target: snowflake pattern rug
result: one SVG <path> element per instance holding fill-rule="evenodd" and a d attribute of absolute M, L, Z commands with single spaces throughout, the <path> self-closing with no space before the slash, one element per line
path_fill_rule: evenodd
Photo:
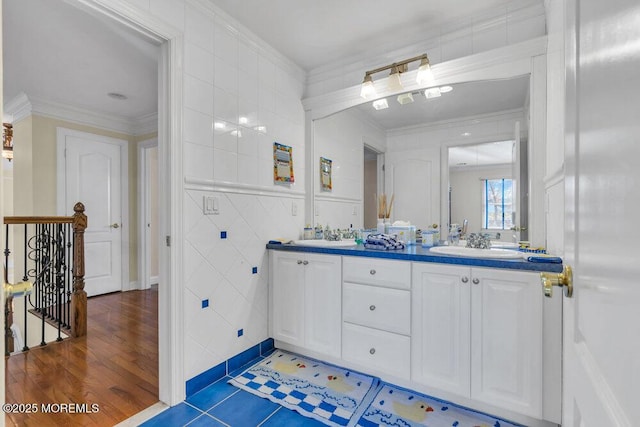
<path fill-rule="evenodd" d="M 296 411 L 301 414 L 332 426 L 347 426 L 359 417 L 376 392 L 380 382 L 378 378 L 366 375 L 301 356 L 277 350 L 268 357 L 249 368 L 228 382 L 232 385 Z"/>

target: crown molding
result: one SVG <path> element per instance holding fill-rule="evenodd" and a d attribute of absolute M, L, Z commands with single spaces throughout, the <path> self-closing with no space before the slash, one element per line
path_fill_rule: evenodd
<path fill-rule="evenodd" d="M 65 121 L 134 136 L 157 132 L 157 124 L 158 116 L 156 112 L 132 120 L 124 117 L 102 113 L 89 111 L 85 107 L 75 106 L 37 98 L 29 97 L 24 93 L 20 94 L 5 104 L 4 109 L 5 117 L 14 123 L 32 115 L 36 115 Z"/>
<path fill-rule="evenodd" d="M 524 108 L 518 108 L 516 109 L 506 110 L 452 119 L 433 122 L 426 124 L 422 124 L 393 129 L 387 131 L 387 137 L 394 137 L 422 133 L 426 131 L 434 131 L 467 125 L 471 125 L 479 123 L 495 121 L 507 119 L 515 119 L 524 117 Z"/>
<path fill-rule="evenodd" d="M 31 103 L 29 99 L 25 93 L 22 92 L 6 103 L 3 110 L 4 116 L 3 118 L 5 122 L 17 123 L 32 114 L 32 107 Z"/>
<path fill-rule="evenodd" d="M 209 17 L 216 20 L 228 30 L 237 35 L 238 40 L 250 46 L 259 52 L 263 53 L 271 59 L 275 61 L 276 65 L 304 84 L 306 83 L 307 75 L 306 71 L 290 59 L 259 37 L 253 32 L 221 9 L 211 0 L 186 0 L 186 4 L 199 9 L 208 14 Z"/>

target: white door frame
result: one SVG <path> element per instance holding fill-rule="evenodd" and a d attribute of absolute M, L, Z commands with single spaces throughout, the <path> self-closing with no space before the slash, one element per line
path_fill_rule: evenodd
<path fill-rule="evenodd" d="M 174 244 L 162 246 L 163 250 L 159 252 L 159 281 L 164 285 L 159 287 L 158 313 L 159 363 L 159 400 L 169 405 L 175 405 L 185 400 L 184 353 L 183 263 L 182 236 L 183 206 L 182 128 L 183 96 L 183 32 L 171 25 L 138 8 L 131 6 L 125 2 L 113 0 L 68 0 L 69 3 L 122 24 L 135 31 L 142 36 L 161 45 L 158 80 L 158 174 L 159 184 L 165 191 L 159 192 L 159 234 Z"/>
<path fill-rule="evenodd" d="M 152 138 L 147 140 L 139 142 L 137 147 L 138 159 L 138 194 L 137 198 L 138 208 L 138 283 L 140 289 L 148 289 L 151 285 L 149 260 L 150 262 L 150 238 L 147 225 L 147 220 L 150 208 L 149 203 L 148 160 L 148 150 L 158 146 L 158 138 Z"/>
<path fill-rule="evenodd" d="M 61 216 L 72 215 L 71 209 L 78 200 L 72 201 L 68 201 L 66 195 L 66 137 L 69 136 L 87 139 L 91 139 L 97 142 L 114 145 L 119 147 L 120 155 L 121 187 L 120 191 L 121 197 L 121 210 L 120 214 L 121 222 L 121 275 L 120 280 L 121 284 L 120 291 L 129 290 L 130 286 L 129 257 L 129 190 L 128 167 L 128 141 L 87 132 L 83 132 L 62 127 L 57 127 L 56 151 L 57 159 L 56 175 L 57 185 L 57 215 Z M 89 222 L 91 213 L 87 212 Z"/>

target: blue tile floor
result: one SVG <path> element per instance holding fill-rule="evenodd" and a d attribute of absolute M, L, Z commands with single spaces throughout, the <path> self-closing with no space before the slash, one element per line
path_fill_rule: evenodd
<path fill-rule="evenodd" d="M 252 360 L 242 359 L 247 363 L 240 367 L 234 365 L 235 370 L 230 372 L 225 376 L 190 396 L 182 403 L 166 410 L 140 425 L 142 427 L 206 426 L 249 427 L 322 427 L 324 424 L 293 411 L 228 384 L 227 381 L 240 374 L 246 369 L 263 359 L 276 349 L 272 349 Z"/>
<path fill-rule="evenodd" d="M 145 427 L 158 426 L 166 427 L 171 426 L 216 426 L 249 427 L 261 426 L 270 427 L 280 426 L 295 427 L 319 427 L 324 425 L 316 420 L 308 418 L 274 403 L 227 384 L 231 376 L 226 376 L 186 399 L 186 401 L 163 412 L 141 425 Z"/>

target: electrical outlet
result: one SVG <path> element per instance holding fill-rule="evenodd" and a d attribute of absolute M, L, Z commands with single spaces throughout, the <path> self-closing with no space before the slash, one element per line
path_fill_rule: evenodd
<path fill-rule="evenodd" d="M 315 205 L 315 216 L 319 216 L 320 214 L 320 210 L 318 205 Z"/>
<path fill-rule="evenodd" d="M 357 216 L 358 214 L 358 209 L 357 205 L 354 205 L 352 210 L 352 214 L 353 216 Z"/>
<path fill-rule="evenodd" d="M 292 202 L 291 212 L 292 216 L 297 216 L 298 212 L 298 207 L 296 202 Z"/>

